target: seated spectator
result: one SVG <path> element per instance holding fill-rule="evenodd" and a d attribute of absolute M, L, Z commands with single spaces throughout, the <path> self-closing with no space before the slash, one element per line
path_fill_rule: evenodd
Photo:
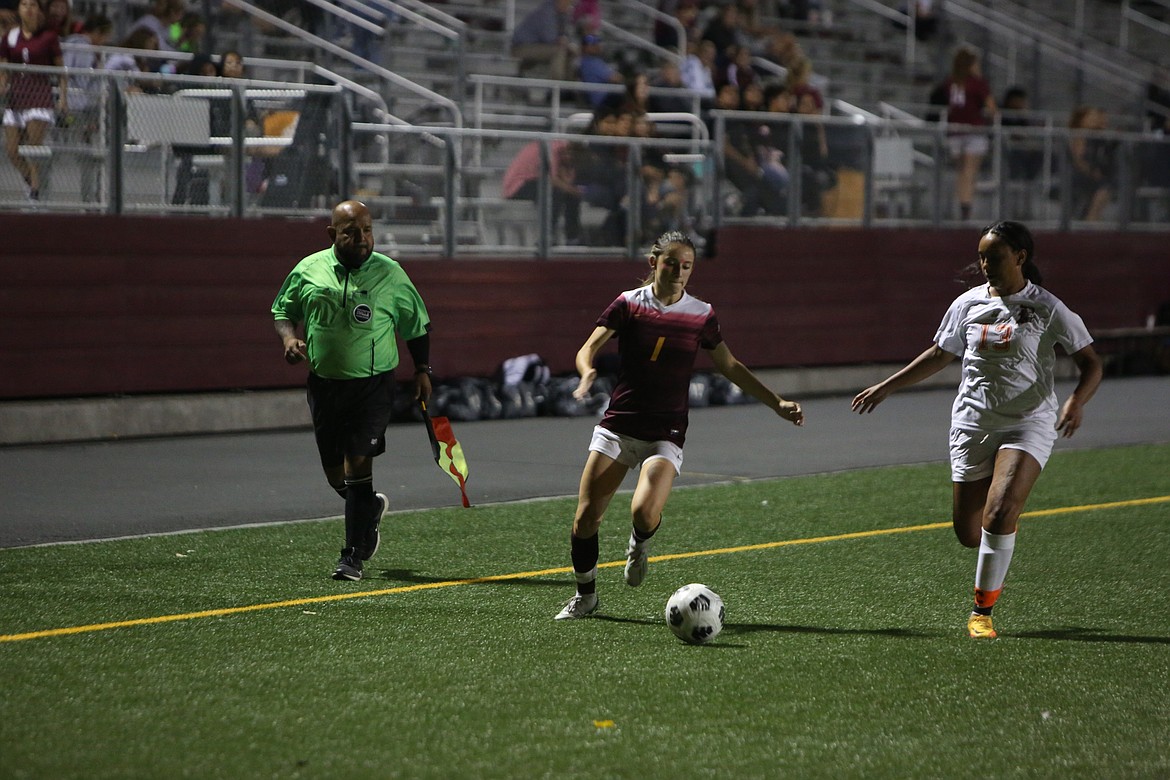
<path fill-rule="evenodd" d="M 773 171 L 769 171 L 760 165 L 757 153 L 760 123 L 742 119 L 727 119 L 723 150 L 724 175 L 740 192 L 739 215 L 749 217 L 764 214 L 778 215 L 783 213 L 786 205 L 784 181 Z M 740 90 L 731 84 L 726 84 L 718 89 L 715 106 L 721 110 L 733 111 L 742 109 Z"/>
<path fill-rule="evenodd" d="M 145 14 L 133 23 L 127 31 L 127 38 L 142 28 L 153 34 L 157 42 L 156 49 L 167 52 L 177 51 L 176 47 L 171 43 L 170 30 L 171 25 L 179 21 L 186 10 L 184 0 L 154 0 L 149 13 Z"/>
<path fill-rule="evenodd" d="M 579 72 L 579 77 L 582 82 L 596 84 L 621 84 L 624 80 L 620 72 L 602 56 L 602 42 L 599 36 L 592 34 L 587 34 L 581 37 L 581 54 L 578 66 Z M 597 90 L 592 90 L 585 93 L 591 108 L 598 108 L 608 97 L 613 97 L 614 93 Z"/>
<path fill-rule="evenodd" d="M 207 30 L 206 23 L 201 14 L 194 12 L 187 12 L 178 21 L 171 25 L 168 32 L 171 44 L 177 51 L 188 53 L 200 52 Z"/>
<path fill-rule="evenodd" d="M 649 111 L 649 77 L 643 71 L 631 75 L 625 79 L 626 92 L 622 101 L 622 106 L 625 112 L 635 118 Z"/>
<path fill-rule="evenodd" d="M 1043 165 L 1043 141 L 1039 137 L 1017 134 L 1007 134 L 1008 147 L 1005 155 L 1008 179 L 1027 181 L 1034 180 L 1041 172 Z M 1029 110 L 1028 95 L 1024 89 L 1018 86 L 1009 88 L 1003 98 L 1001 124 L 1005 127 L 1033 127 L 1037 124 L 1024 113 Z"/>
<path fill-rule="evenodd" d="M 696 113 L 698 109 L 691 98 L 683 94 L 651 94 L 648 101 L 650 113 Z M 650 82 L 650 87 L 677 90 L 685 89 L 682 79 L 681 69 L 674 58 L 668 57 L 663 60 L 659 67 L 656 75 Z"/>
<path fill-rule="evenodd" d="M 1099 221 L 1112 198 L 1116 168 L 1116 142 L 1104 138 L 1073 134 L 1068 141 L 1068 155 L 1072 168 L 1072 212 L 1074 218 L 1089 221 Z M 1082 106 L 1074 110 L 1070 118 L 1069 128 L 1074 130 L 1101 131 L 1108 128 L 1107 115 L 1100 109 L 1089 106 Z"/>
<path fill-rule="evenodd" d="M 608 246 L 625 244 L 627 196 L 627 151 L 625 146 L 590 144 L 585 147 L 577 172 L 576 183 L 582 187 L 582 196 L 585 203 L 608 210 L 596 242 Z M 606 137 L 627 137 L 631 134 L 633 117 L 619 106 L 604 102 L 595 114 L 587 134 Z"/>
<path fill-rule="evenodd" d="M 64 42 L 73 45 L 63 51 L 63 65 L 74 72 L 71 86 L 69 131 L 78 144 L 88 146 L 97 143 L 103 90 L 103 82 L 101 77 L 84 75 L 83 71 L 101 68 L 101 55 L 87 47 L 105 46 L 113 34 L 113 23 L 103 15 L 90 15 L 83 24 L 81 32 L 68 37 Z M 100 199 L 100 173 L 103 166 L 91 156 L 83 155 L 80 161 L 80 189 L 83 202 L 94 202 Z"/>
<path fill-rule="evenodd" d="M 819 123 L 804 123 L 801 138 L 801 187 L 803 212 L 809 216 L 820 216 L 822 212 L 823 195 L 837 185 L 837 176 L 836 167 L 830 159 L 825 124 Z M 796 113 L 817 116 L 822 115 L 822 106 L 817 103 L 815 93 L 806 91 L 796 100 Z"/>
<path fill-rule="evenodd" d="M 579 35 L 600 35 L 602 24 L 602 12 L 600 0 L 576 0 L 572 13 L 572 20 L 574 28 Z"/>
<path fill-rule="evenodd" d="M 552 230 L 556 230 L 563 220 L 564 240 L 569 244 L 579 244 L 581 234 L 580 213 L 583 188 L 576 183 L 577 172 L 575 158 L 578 151 L 567 141 L 554 141 L 550 143 L 549 180 L 552 211 Z M 537 202 L 541 172 L 540 143 L 534 140 L 521 148 L 504 173 L 500 194 L 505 198 Z"/>
<path fill-rule="evenodd" d="M 641 147 L 642 160 L 640 171 L 643 191 L 642 216 L 642 238 L 652 240 L 669 229 L 681 229 L 690 199 L 690 185 L 693 177 L 687 177 L 687 170 L 665 163 L 663 151 L 651 145 L 645 145 Z M 632 137 L 653 139 L 657 134 L 653 124 L 645 114 L 633 117 Z"/>
<path fill-rule="evenodd" d="M 720 8 L 715 17 L 707 24 L 702 33 L 702 39 L 710 41 L 716 45 L 716 68 L 725 70 L 735 56 L 735 47 L 751 43 L 741 31 L 738 8 L 734 2 L 729 2 Z"/>
<path fill-rule="evenodd" d="M 697 24 L 700 8 L 698 0 L 675 0 L 672 12 L 664 8 L 665 3 L 660 3 L 659 10 L 673 15 L 683 29 L 683 39 L 679 38 L 678 28 L 674 25 L 661 21 L 655 21 L 654 32 L 654 41 L 656 45 L 666 49 L 683 53 L 688 50 L 688 45 L 697 41 L 699 32 Z"/>
<path fill-rule="evenodd" d="M 171 204 L 180 205 L 184 204 L 205 205 L 209 202 L 209 173 L 195 165 L 194 160 L 195 155 L 210 155 L 219 152 L 217 148 L 209 145 L 201 146 L 174 145 L 173 149 L 178 163 L 175 187 Z M 215 77 L 219 75 L 217 67 L 208 54 L 197 54 L 183 65 L 178 72 L 183 75 L 207 77 Z M 214 99 L 210 103 L 211 123 L 212 127 L 210 135 L 218 135 L 215 127 L 217 114 L 223 116 L 225 107 L 230 113 L 230 103 Z M 185 87 L 198 87 L 211 85 L 186 84 Z M 231 128 L 218 128 L 226 134 Z"/>
<path fill-rule="evenodd" d="M 719 83 L 729 83 L 741 89 L 746 86 L 758 81 L 758 75 L 752 65 L 752 53 L 749 47 L 745 45 L 732 46 L 731 59 L 718 80 Z"/>
<path fill-rule="evenodd" d="M 545 68 L 548 77 L 557 80 L 566 80 L 574 73 L 573 60 L 575 54 L 571 36 L 573 28 L 571 14 L 574 0 L 542 0 L 539 4 L 517 24 L 512 36 L 512 55 L 520 61 L 520 71 L 522 75 L 536 68 Z"/>
<path fill-rule="evenodd" d="M 685 87 L 699 93 L 704 100 L 712 100 L 716 97 L 715 74 L 716 52 L 715 44 L 708 40 L 704 40 L 692 45 L 693 50 L 687 55 L 681 74 L 683 83 Z"/>
<path fill-rule="evenodd" d="M 822 93 L 812 82 L 813 68 L 811 60 L 806 56 L 801 56 L 789 65 L 786 83 L 789 91 L 797 101 L 806 93 L 811 95 L 819 110 L 823 110 L 824 100 Z"/>
<path fill-rule="evenodd" d="M 45 5 L 47 21 L 46 26 L 57 34 L 61 40 L 81 32 L 81 22 L 73 19 L 70 0 L 49 0 Z"/>
<path fill-rule="evenodd" d="M 112 54 L 105 60 L 105 70 L 124 72 L 131 74 L 142 74 L 150 72 L 152 61 L 147 58 L 129 52 Z M 158 36 L 146 27 L 136 27 L 117 44 L 118 48 L 146 51 L 157 51 L 159 45 Z M 160 84 L 155 80 L 136 78 L 126 80 L 123 84 L 123 90 L 129 92 L 159 92 Z"/>

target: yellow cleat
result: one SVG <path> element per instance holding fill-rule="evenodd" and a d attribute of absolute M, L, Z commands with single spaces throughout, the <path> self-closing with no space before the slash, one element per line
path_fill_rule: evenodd
<path fill-rule="evenodd" d="M 991 616 L 976 613 L 972 613 L 969 618 L 968 625 L 969 636 L 974 639 L 993 639 L 997 637 L 997 633 L 993 627 Z"/>

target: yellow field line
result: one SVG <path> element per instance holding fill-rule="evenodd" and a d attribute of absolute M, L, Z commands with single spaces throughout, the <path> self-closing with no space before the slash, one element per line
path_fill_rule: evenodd
<path fill-rule="evenodd" d="M 339 601 L 475 584 L 498 582 L 572 572 L 571 566 L 420 584 L 373 590 L 294 599 L 258 604 L 95 624 L 59 628 L 15 634 L 0 635 L 0 642 L 11 642 L 95 632 L 104 630 L 224 616 L 288 607 L 314 605 Z M 661 561 L 762 550 L 791 546 L 864 538 L 946 528 L 951 526 L 950 521 L 797 539 L 715 549 L 652 556 L 649 561 Z M 1113 509 L 1152 505 L 1170 502 L 1170 495 L 1156 497 L 1040 510 L 1022 513 L 1021 518 L 1052 516 L 1105 509 Z M 623 566 L 625 559 L 599 564 L 599 568 Z"/>

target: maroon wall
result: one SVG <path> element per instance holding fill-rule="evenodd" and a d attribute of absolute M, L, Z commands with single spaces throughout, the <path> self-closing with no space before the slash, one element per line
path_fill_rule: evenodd
<path fill-rule="evenodd" d="M 284 364 L 268 311 L 276 289 L 297 259 L 328 244 L 324 221 L 244 220 L 90 216 L 0 215 L 3 281 L 0 294 L 0 398 L 291 387 L 303 382 L 303 368 Z M 972 231 L 848 230 L 815 231 L 735 227 L 720 233 L 717 258 L 701 262 L 689 290 L 714 304 L 733 352 L 751 366 L 768 367 L 906 360 L 927 345 L 948 302 L 964 288 L 953 281 L 958 268 L 973 260 L 977 237 Z M 400 258 L 426 300 L 434 322 L 432 357 L 440 376 L 489 375 L 504 358 L 528 352 L 539 352 L 558 372 L 572 370 L 573 356 L 600 312 L 619 291 L 636 285 L 645 272 L 642 264 L 627 260 L 557 259 L 542 261 L 463 257 L 457 260 Z M 1170 242 L 1165 235 L 1044 234 L 1037 236 L 1038 260 L 1049 286 L 1095 329 L 1139 325 L 1160 301 L 1170 300 Z"/>

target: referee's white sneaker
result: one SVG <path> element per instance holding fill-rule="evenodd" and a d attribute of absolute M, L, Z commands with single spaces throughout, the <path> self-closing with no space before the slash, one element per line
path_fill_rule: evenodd
<path fill-rule="evenodd" d="M 627 584 L 632 587 L 638 587 L 644 580 L 648 571 L 648 551 L 650 539 L 639 544 L 631 532 L 627 550 L 627 560 L 624 570 L 624 577 Z"/>
<path fill-rule="evenodd" d="M 574 619 L 586 617 L 597 609 L 599 602 L 596 592 L 588 595 L 577 594 L 572 597 L 554 619 L 559 620 Z"/>

